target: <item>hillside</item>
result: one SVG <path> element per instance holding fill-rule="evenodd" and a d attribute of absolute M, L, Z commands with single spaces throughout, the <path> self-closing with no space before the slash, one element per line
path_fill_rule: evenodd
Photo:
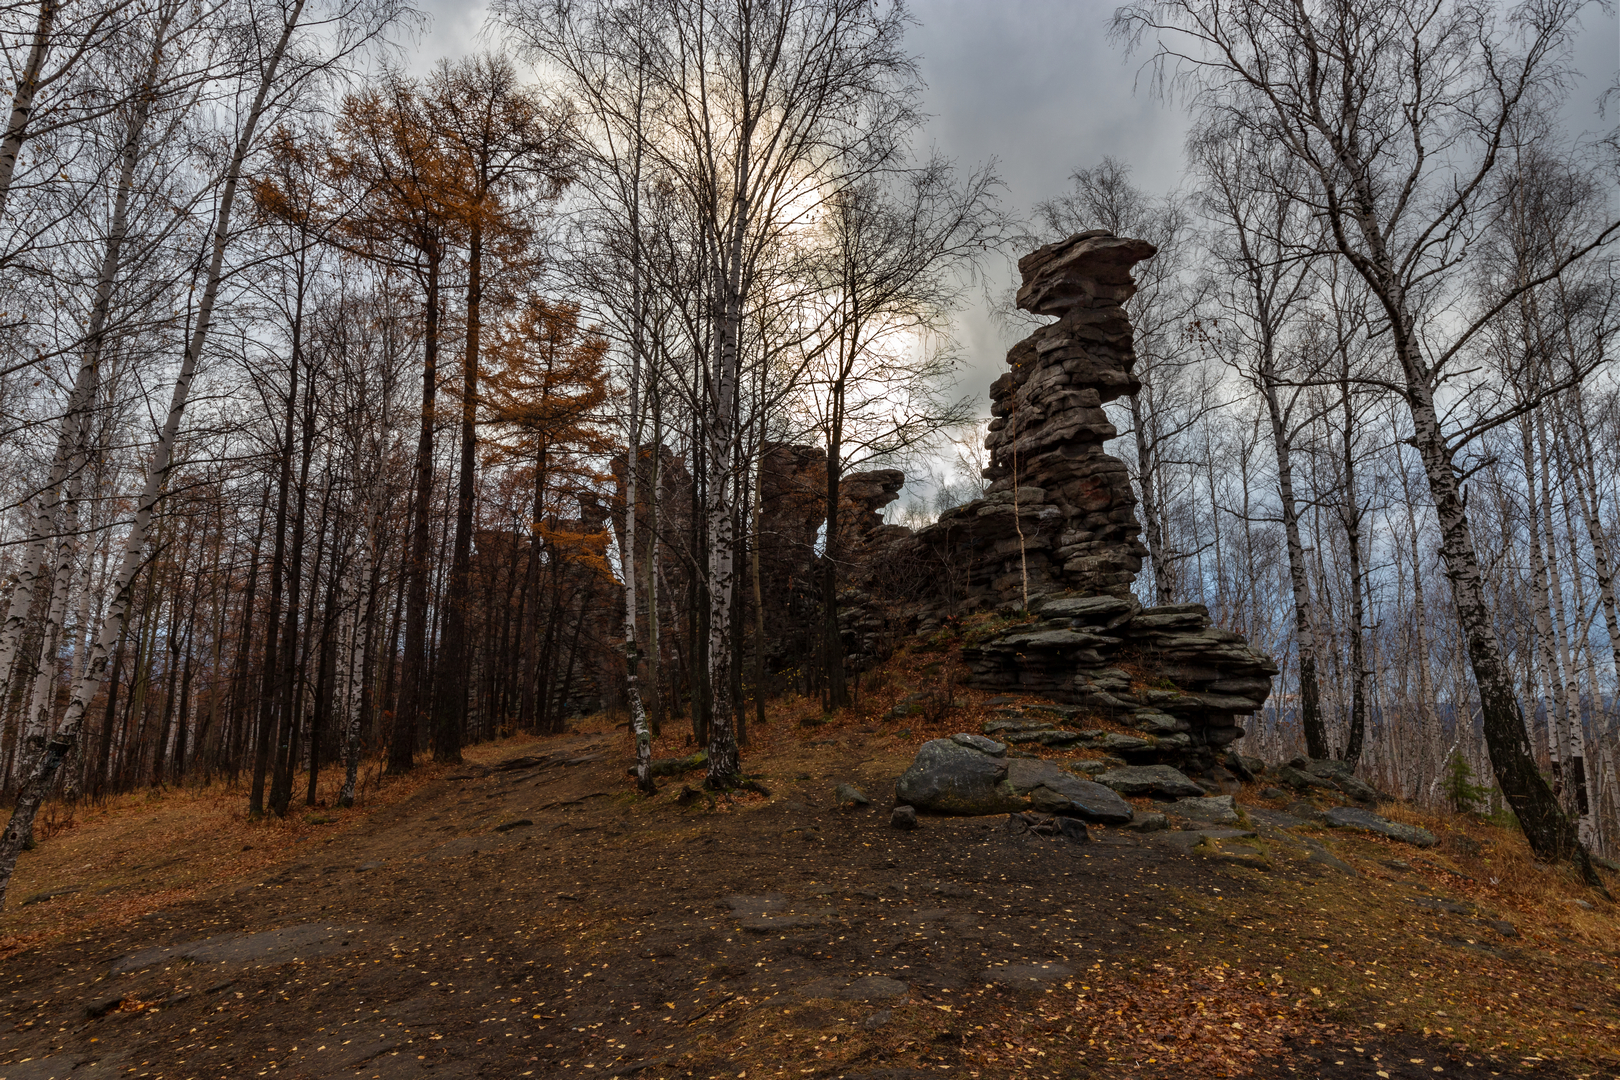
<path fill-rule="evenodd" d="M 1230 837 L 1201 824 L 1155 832 L 1091 826 L 1089 843 L 1045 835 L 1007 817 L 924 818 L 914 832 L 889 827 L 893 782 L 927 738 L 967 731 L 1019 704 L 949 687 L 950 664 L 935 653 L 899 654 L 844 715 L 825 721 L 810 701 L 779 700 L 744 760 L 768 793 L 714 798 L 667 776 L 657 798 L 640 799 L 625 772 L 630 740 L 605 716 L 553 740 L 514 738 L 474 747 L 465 766 L 363 789 L 363 806 L 259 826 L 242 819 L 240 793 L 217 788 L 129 797 L 56 822 L 40 849 L 25 856 L 3 920 L 0 1077 L 431 1076 L 843 1077 L 1504 1076 L 1604 1076 L 1620 1065 L 1620 918 L 1564 869 L 1535 865 L 1514 833 L 1491 824 L 1386 805 L 1379 812 L 1437 835 L 1429 850 L 1325 826 L 1263 792 L 1264 777 L 1236 792 L 1242 818 Z M 835 783 L 864 789 L 872 806 L 840 808 Z M 688 753 L 680 735 L 666 731 L 659 757 Z"/>

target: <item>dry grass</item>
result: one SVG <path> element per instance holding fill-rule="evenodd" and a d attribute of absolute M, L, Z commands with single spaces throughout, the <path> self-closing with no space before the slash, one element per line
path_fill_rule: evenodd
<path fill-rule="evenodd" d="M 969 1061 L 989 1075 L 1038 1076 L 1060 1058 L 1107 1071 L 1112 1060 L 1148 1075 L 1240 1075 L 1302 1029 L 1412 1034 L 1440 1039 L 1455 1052 L 1515 1065 L 1520 1060 L 1620 1065 L 1620 911 L 1581 885 L 1569 867 L 1537 863 L 1517 832 L 1470 817 L 1393 804 L 1379 808 L 1387 817 L 1433 830 L 1441 844 L 1425 852 L 1382 839 L 1320 830 L 1358 875 L 1278 864 L 1273 873 L 1220 864 L 1244 885 L 1224 898 L 1166 889 L 1159 903 L 1168 919 L 1143 932 L 1132 969 L 1089 972 L 1031 1008 L 1011 1013 L 993 990 L 911 997 L 881 1033 L 867 1033 L 837 1004 L 751 1013 L 746 1040 L 756 1054 L 773 1045 L 825 1067 L 862 1065 L 874 1050 L 921 1055 L 949 1032 Z M 303 809 L 281 821 L 248 822 L 245 788 L 230 785 L 136 793 L 59 818 L 39 850 L 24 857 L 0 926 L 0 958 L 61 935 L 133 919 L 222 882 L 249 878 L 385 808 L 407 801 L 446 770 L 426 764 L 408 778 L 381 782 L 372 765 L 359 808 Z M 768 787 L 807 774 L 831 778 L 860 762 L 872 773 L 895 776 L 923 741 L 978 728 L 995 715 L 994 694 L 957 686 L 943 716 L 887 718 L 894 705 L 937 684 L 954 660 L 946 653 L 911 647 L 898 653 L 877 678 L 867 678 L 854 706 L 826 717 L 815 699 L 789 695 L 770 702 L 763 726 L 752 722 L 745 763 Z M 633 780 L 620 773 L 625 811 L 672 848 L 689 842 L 688 828 L 672 828 L 657 811 L 702 773 L 667 780 L 654 801 L 632 799 Z M 550 744 L 516 736 L 467 749 L 468 761 L 488 765 Z M 614 752 L 628 765 L 634 745 L 620 715 L 582 721 L 580 731 L 612 735 Z M 653 749 L 658 758 L 691 753 L 690 721 L 670 717 Z M 714 812 L 745 813 L 764 805 L 764 796 L 746 794 L 710 800 Z M 1475 915 L 1432 910 L 1411 902 L 1423 898 L 1475 905 Z M 66 886 L 78 891 L 23 907 L 28 897 Z M 751 1004 L 740 998 L 715 1011 L 713 1023 Z M 333 771 L 321 789 L 329 804 L 341 777 Z M 1505 937 L 1486 920 L 1512 922 L 1517 937 Z M 1238 797 L 1253 804 L 1265 778 Z M 1066 726 L 1111 726 L 1089 718 Z M 1081 755 L 1028 748 L 1070 760 Z M 569 924 L 570 937 L 593 930 Z M 1227 1037 L 1242 1022 L 1243 1040 Z M 868 790 L 881 805 L 888 792 Z"/>
<path fill-rule="evenodd" d="M 1243 909 L 1218 920 L 1206 915 L 1201 930 L 1174 944 L 1185 965 L 1216 955 L 1235 963 L 1233 944 L 1246 964 L 1274 970 L 1308 992 L 1330 1018 L 1347 1025 L 1440 1038 L 1459 1055 L 1481 1055 L 1500 1062 L 1585 1062 L 1620 1067 L 1620 908 L 1581 883 L 1572 867 L 1535 861 L 1521 834 L 1474 817 L 1387 803 L 1378 809 L 1390 819 L 1426 827 L 1441 841 L 1426 851 L 1379 838 L 1323 830 L 1320 834 L 1361 876 L 1334 874 L 1309 879 L 1257 874 Z M 1422 905 L 1435 902 L 1462 906 L 1462 913 Z M 1496 922 L 1511 924 L 1512 936 L 1500 932 Z M 1206 949 L 1224 937 L 1218 954 Z"/>
<path fill-rule="evenodd" d="M 0 919 L 0 959 L 71 933 L 124 923 L 187 899 L 212 886 L 246 878 L 293 857 L 302 845 L 322 842 L 358 825 L 372 813 L 407 800 L 447 770 L 425 761 L 407 777 L 383 777 L 381 762 L 369 761 L 362 766 L 356 807 L 345 810 L 334 806 L 344 776 L 338 767 L 322 772 L 314 808 L 305 805 L 307 773 L 295 777 L 293 806 L 286 818 L 249 819 L 247 784 L 224 780 L 181 788 L 158 787 L 116 796 L 101 803 L 48 804 L 37 823 L 38 848 L 21 856 Z M 465 757 L 476 762 L 507 757 L 535 740 L 519 738 L 470 747 Z"/>

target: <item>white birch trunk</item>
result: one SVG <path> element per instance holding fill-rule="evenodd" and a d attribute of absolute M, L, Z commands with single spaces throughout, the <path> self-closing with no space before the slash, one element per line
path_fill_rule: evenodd
<path fill-rule="evenodd" d="M 638 632 L 637 525 L 641 421 L 640 380 L 644 342 L 643 284 L 641 277 L 639 202 L 639 171 L 638 167 L 632 178 L 634 188 L 629 224 L 632 236 L 632 337 L 627 407 L 626 495 L 622 574 L 624 587 L 624 610 L 627 702 L 630 712 L 630 723 L 636 746 L 636 775 L 638 788 L 649 795 L 656 790 L 651 773 L 651 734 L 640 690 Z M 639 144 L 636 161 L 639 167 Z"/>
<path fill-rule="evenodd" d="M 1544 709 L 1547 727 L 1547 748 L 1556 786 L 1561 777 L 1561 744 L 1557 734 L 1566 711 L 1565 691 L 1555 649 L 1555 631 L 1549 600 L 1549 571 L 1542 540 L 1543 524 L 1535 465 L 1535 450 L 1529 416 L 1520 419 L 1521 447 L 1528 499 L 1527 516 L 1531 577 L 1530 598 L 1540 690 L 1538 697 Z"/>
<path fill-rule="evenodd" d="M 56 16 L 63 0 L 42 0 L 29 56 L 14 92 L 12 110 L 4 137 L 0 142 L 0 216 L 3 216 L 22 147 L 28 135 L 27 126 L 32 114 L 53 32 Z"/>
<path fill-rule="evenodd" d="M 19 579 L 11 595 L 7 616 L 0 628 L 0 701 L 5 699 L 23 627 L 39 580 L 49 563 L 51 535 L 58 536 L 58 552 L 50 608 L 56 614 L 46 627 L 59 627 L 68 583 L 63 577 L 71 574 L 71 559 L 76 542 L 76 501 L 82 490 L 82 472 L 87 459 L 88 414 L 98 388 L 102 344 L 124 240 L 128 232 L 129 203 L 142 133 L 150 112 L 153 89 L 160 73 L 163 49 L 175 9 L 171 5 L 158 25 L 147 70 L 126 132 L 114 205 L 81 362 L 59 430 L 49 481 L 37 499 Z M 74 487 L 68 499 L 68 521 L 59 531 L 53 528 L 67 482 Z M 10 183 L 4 151 L 0 149 L 0 204 L 4 197 L 3 183 Z M 36 710 L 31 705 L 27 720 L 32 736 Z M 53 19 L 57 0 L 45 0 Z M 26 762 L 38 754 L 36 746 L 21 759 Z M 8 133 L 6 147 L 14 150 Z M 42 6 L 42 27 L 46 17 Z"/>
<path fill-rule="evenodd" d="M 364 696 L 365 654 L 367 640 L 365 619 L 375 558 L 377 507 L 368 494 L 366 501 L 358 553 L 359 564 L 353 571 L 353 614 L 346 620 L 352 634 L 347 651 L 347 680 L 343 683 L 346 714 L 344 733 L 345 778 L 338 797 L 338 806 L 352 807 L 356 796 L 360 755 L 360 741 L 364 717 L 361 708 Z"/>
<path fill-rule="evenodd" d="M 165 420 L 153 452 L 114 583 L 112 600 L 84 676 L 76 681 L 62 724 L 23 783 L 16 807 L 0 840 L 0 906 L 4 901 L 18 856 L 39 807 L 68 754 L 76 747 L 87 709 L 105 673 L 112 649 L 128 618 L 131 588 L 142 559 L 156 504 L 166 483 L 179 428 L 198 363 L 207 341 L 224 268 L 231 219 L 242 170 L 287 47 L 301 17 L 306 0 L 296 0 L 261 77 L 255 97 L 239 135 L 221 193 L 208 270 L 191 337 L 184 353 Z"/>
<path fill-rule="evenodd" d="M 1578 790 L 1584 784 L 1576 775 L 1581 767 L 1576 760 L 1574 728 L 1580 725 L 1580 699 L 1576 668 L 1573 621 L 1564 601 L 1563 579 L 1559 570 L 1549 460 L 1550 449 L 1545 435 L 1545 417 L 1538 412 L 1535 423 L 1541 487 L 1539 505 L 1539 509 L 1547 550 L 1547 570 L 1551 591 L 1552 614 L 1560 664 L 1564 680 L 1562 699 L 1558 710 L 1556 731 L 1551 734 L 1557 748 L 1555 763 L 1555 794 L 1561 795 L 1565 808 L 1571 808 L 1582 795 Z M 1578 573 L 1578 564 L 1572 564 L 1571 573 Z"/>
<path fill-rule="evenodd" d="M 731 687 L 731 620 L 734 588 L 736 584 L 734 524 L 730 497 L 736 451 L 736 395 L 739 372 L 739 341 L 742 311 L 740 289 L 742 225 L 734 226 L 730 272 L 726 279 L 726 295 L 717 335 L 717 368 L 711 386 L 705 425 L 708 447 L 707 517 L 709 534 L 708 571 L 710 586 L 709 664 L 712 709 L 706 780 L 710 786 L 723 789 L 735 786 L 740 770 Z"/>

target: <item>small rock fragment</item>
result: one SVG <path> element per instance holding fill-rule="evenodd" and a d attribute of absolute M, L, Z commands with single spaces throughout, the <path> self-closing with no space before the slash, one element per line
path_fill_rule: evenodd
<path fill-rule="evenodd" d="M 859 788 L 851 784 L 840 782 L 835 787 L 835 799 L 841 807 L 866 806 L 871 804 L 870 798 Z"/>
<path fill-rule="evenodd" d="M 915 830 L 918 826 L 918 818 L 915 808 L 908 805 L 897 805 L 891 815 L 890 823 L 893 828 L 904 831 Z"/>
<path fill-rule="evenodd" d="M 1139 815 L 1122 827 L 1140 832 L 1153 832 L 1167 830 L 1169 826 L 1168 816 L 1162 813 L 1148 813 Z"/>

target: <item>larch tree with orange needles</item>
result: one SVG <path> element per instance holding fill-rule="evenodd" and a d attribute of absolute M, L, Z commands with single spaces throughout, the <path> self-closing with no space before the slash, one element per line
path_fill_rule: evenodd
<path fill-rule="evenodd" d="M 400 773 L 411 770 L 427 678 L 431 515 L 434 475 L 433 448 L 442 308 L 441 281 L 451 244 L 462 237 L 466 215 L 456 196 L 455 171 L 435 134 L 427 108 L 416 86 L 402 79 L 389 77 L 381 87 L 348 96 L 341 104 L 327 173 L 339 196 L 333 211 L 344 216 L 337 238 L 368 259 L 410 273 L 422 288 L 424 313 L 422 399 L 415 466 L 414 514 L 406 563 L 407 591 L 400 693 L 388 759 L 389 772 Z"/>
<path fill-rule="evenodd" d="M 423 103 L 444 163 L 445 201 L 458 216 L 467 255 L 465 350 L 462 371 L 459 473 L 454 538 L 434 690 L 432 743 L 435 760 L 459 762 L 468 702 L 467 619 L 475 489 L 476 431 L 486 258 L 492 255 L 506 270 L 531 264 L 532 211 L 557 199 L 571 179 L 574 140 L 568 109 L 519 84 L 516 70 L 506 57 L 486 55 L 440 66 L 430 78 Z"/>
<path fill-rule="evenodd" d="M 497 456 L 532 468 L 533 511 L 530 526 L 531 537 L 523 586 L 525 602 L 522 630 L 523 685 L 519 695 L 519 724 L 526 729 L 548 731 L 555 720 L 545 688 L 544 642 L 539 599 L 543 554 L 547 555 L 554 571 L 568 558 L 569 550 L 551 545 L 548 535 L 556 533 L 556 515 L 548 511 L 565 488 L 580 491 L 583 479 L 579 460 L 584 454 L 611 452 L 611 441 L 604 430 L 604 407 L 610 397 L 606 366 L 607 342 L 602 336 L 579 325 L 579 306 L 530 298 L 498 332 L 490 348 L 495 361 L 485 393 L 488 421 L 503 431 L 503 438 L 491 444 Z"/>

